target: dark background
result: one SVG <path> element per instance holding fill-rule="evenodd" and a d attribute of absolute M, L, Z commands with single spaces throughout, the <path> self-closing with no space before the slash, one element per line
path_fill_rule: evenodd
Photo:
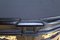
<path fill-rule="evenodd" d="M 8 17 L 8 18 L 12 17 L 16 17 L 24 19 L 38 19 L 48 17 L 55 16 L 59 16 L 60 14 L 60 0 L 0 0 L 0 17 L 6 17 L 4 18 Z"/>

